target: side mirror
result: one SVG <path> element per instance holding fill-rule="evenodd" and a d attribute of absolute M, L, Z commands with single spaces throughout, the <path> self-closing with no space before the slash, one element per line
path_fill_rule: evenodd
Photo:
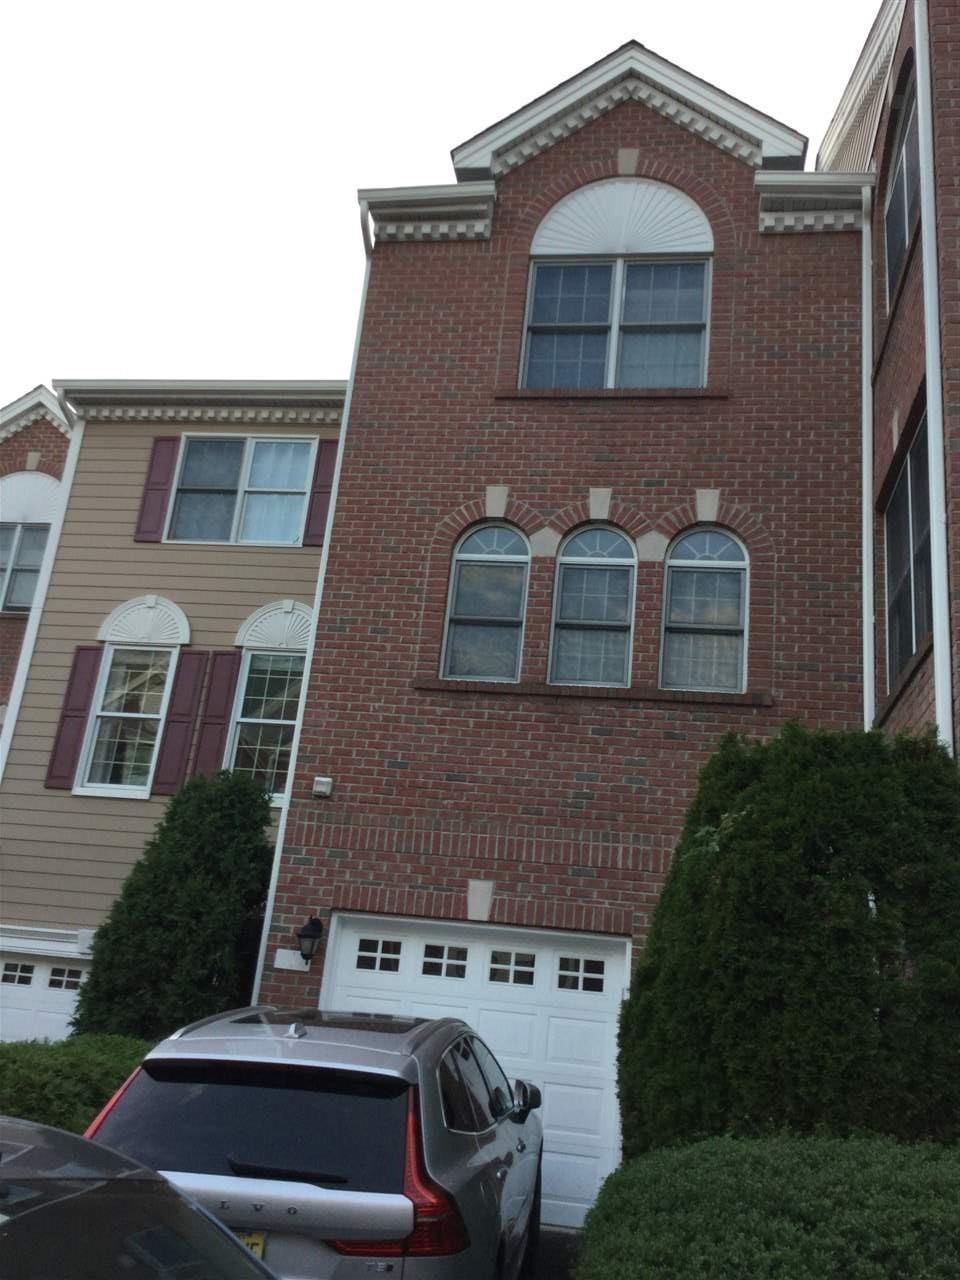
<path fill-rule="evenodd" d="M 525 1121 L 530 1112 L 541 1107 L 542 1103 L 542 1097 L 541 1090 L 534 1084 L 518 1079 L 514 1086 L 514 1096 L 515 1100 L 513 1116 L 519 1123 Z"/>

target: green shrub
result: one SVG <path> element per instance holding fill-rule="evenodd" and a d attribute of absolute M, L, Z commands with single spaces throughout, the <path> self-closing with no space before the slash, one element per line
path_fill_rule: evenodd
<path fill-rule="evenodd" d="M 626 1155 L 714 1134 L 825 1130 L 839 1134 L 885 1132 L 903 1139 L 960 1138 L 960 783 L 955 762 L 930 738 L 890 740 L 879 734 L 808 732 L 790 725 L 766 745 L 729 737 L 704 769 L 621 1021 L 619 1075 Z"/>
<path fill-rule="evenodd" d="M 0 1043 L 0 1113 L 28 1119 L 81 1133 L 115 1090 L 137 1065 L 149 1047 L 147 1042 L 119 1036 L 88 1034 L 57 1042 L 29 1041 Z"/>
<path fill-rule="evenodd" d="M 834 1280 L 946 1280 L 960 1275 L 960 1151 L 937 1144 L 906 1145 L 886 1138 L 838 1139 L 777 1137 L 766 1139 L 713 1138 L 691 1146 L 650 1152 L 625 1165 L 608 1179 L 587 1219 L 578 1250 L 575 1280 Z"/>
<path fill-rule="evenodd" d="M 93 942 L 91 971 L 80 990 L 74 1022 L 74 1031 L 113 1033 L 157 1040 L 187 1022 L 249 1002 L 272 854 L 264 832 L 270 817 L 269 797 L 247 775 L 222 773 L 192 779 L 175 795 Z"/>

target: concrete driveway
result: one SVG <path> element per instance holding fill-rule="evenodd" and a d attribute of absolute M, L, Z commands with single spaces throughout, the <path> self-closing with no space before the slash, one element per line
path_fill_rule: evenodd
<path fill-rule="evenodd" d="M 541 1233 L 538 1263 L 534 1280 L 572 1280 L 575 1252 L 579 1235 L 577 1231 L 552 1228 L 543 1228 Z"/>

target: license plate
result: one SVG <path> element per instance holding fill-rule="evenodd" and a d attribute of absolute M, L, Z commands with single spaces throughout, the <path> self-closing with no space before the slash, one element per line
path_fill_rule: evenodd
<path fill-rule="evenodd" d="M 256 1257 L 262 1259 L 264 1254 L 265 1238 L 265 1233 L 261 1231 L 235 1231 L 234 1234 Z"/>

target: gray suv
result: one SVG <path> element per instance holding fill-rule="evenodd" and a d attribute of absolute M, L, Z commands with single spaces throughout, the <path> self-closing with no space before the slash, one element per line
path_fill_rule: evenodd
<path fill-rule="evenodd" d="M 87 1135 L 160 1171 L 222 1220 L 283 1280 L 345 1280 L 379 1274 L 398 1280 L 511 1280 L 532 1268 L 539 1226 L 542 1135 L 539 1088 L 521 1080 L 511 1086 L 490 1050 L 469 1026 L 459 1021 L 256 1007 L 193 1023 L 160 1043 L 90 1125 Z"/>

